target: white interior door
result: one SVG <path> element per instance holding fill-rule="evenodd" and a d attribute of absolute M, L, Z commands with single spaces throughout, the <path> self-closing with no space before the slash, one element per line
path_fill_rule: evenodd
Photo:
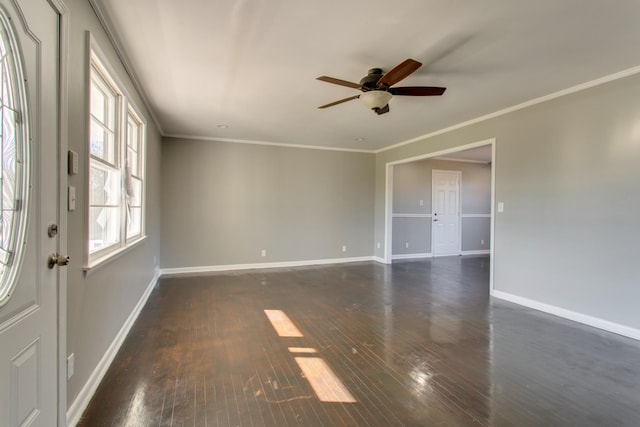
<path fill-rule="evenodd" d="M 432 193 L 433 197 L 432 210 L 432 256 L 460 255 L 461 236 L 460 231 L 460 194 L 461 172 L 457 171 L 442 171 L 432 170 Z"/>
<path fill-rule="evenodd" d="M 48 225 L 58 223 L 58 77 L 59 67 L 58 28 L 59 16 L 46 0 L 0 0 L 2 42 L 1 83 L 2 148 L 0 152 L 2 176 L 2 221 L 0 227 L 0 265 L 1 271 L 0 304 L 0 426 L 53 426 L 57 424 L 58 381 L 57 350 L 57 305 L 58 267 L 48 269 L 47 257 L 56 251 L 59 238 L 48 236 Z"/>

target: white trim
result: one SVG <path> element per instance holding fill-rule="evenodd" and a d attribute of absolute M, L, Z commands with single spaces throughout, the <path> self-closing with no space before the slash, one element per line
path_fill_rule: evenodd
<path fill-rule="evenodd" d="M 426 139 L 481 122 L 545 102 L 610 82 L 616 80 L 640 73 L 640 66 L 636 66 L 625 70 L 596 79 L 540 97 L 491 113 L 463 122 L 432 132 L 391 145 L 374 151 L 376 154 Z"/>
<path fill-rule="evenodd" d="M 69 11 L 63 0 L 50 0 L 49 3 L 58 15 L 58 85 L 58 160 L 58 225 L 59 231 L 57 253 L 68 254 L 67 234 L 68 230 L 66 194 L 68 182 L 67 166 L 69 115 L 68 75 L 69 53 Z M 58 368 L 57 405 L 57 424 L 63 427 L 66 423 L 67 399 L 67 280 L 67 268 L 58 268 L 57 319 L 57 364 Z"/>
<path fill-rule="evenodd" d="M 496 256 L 495 251 L 495 213 L 494 209 L 495 205 L 496 179 L 496 169 L 495 165 L 496 159 L 496 141 L 494 138 L 491 143 L 491 158 L 494 166 L 490 168 L 491 178 L 491 182 L 490 186 L 491 190 L 490 195 L 491 200 L 490 207 L 490 233 L 489 250 L 491 255 L 489 263 L 489 285 L 490 295 L 494 289 L 494 268 Z"/>
<path fill-rule="evenodd" d="M 393 199 L 393 178 L 394 170 L 392 164 L 387 163 L 385 177 L 385 197 L 384 201 L 385 205 L 384 230 L 384 253 L 383 257 L 386 264 L 391 264 L 392 260 L 392 229 L 393 223 L 392 219 Z"/>
<path fill-rule="evenodd" d="M 407 259 L 417 259 L 432 258 L 432 254 L 430 253 L 417 253 L 413 254 L 400 254 L 392 255 L 392 259 L 394 260 Z"/>
<path fill-rule="evenodd" d="M 432 214 L 421 214 L 401 213 L 393 213 L 392 216 L 394 218 L 428 218 L 432 217 Z"/>
<path fill-rule="evenodd" d="M 371 259 L 375 262 L 382 263 L 382 264 L 386 264 L 385 259 L 381 257 L 375 256 Z"/>
<path fill-rule="evenodd" d="M 461 255 L 463 256 L 468 255 L 490 255 L 490 250 L 486 249 L 488 250 L 477 250 L 461 251 Z"/>
<path fill-rule="evenodd" d="M 489 162 L 478 160 L 450 157 L 435 157 L 437 158 L 433 158 L 433 160 L 438 160 L 456 162 L 466 163 L 483 164 L 487 164 L 491 162 Z"/>
<path fill-rule="evenodd" d="M 464 218 L 490 218 L 493 216 L 490 214 L 461 214 L 461 217 Z"/>
<path fill-rule="evenodd" d="M 128 246 L 124 246 L 112 251 L 107 253 L 103 256 L 95 259 L 90 262 L 86 263 L 82 268 L 83 272 L 87 275 L 92 271 L 97 269 L 102 266 L 107 264 L 133 249 L 138 246 L 147 239 L 146 234 L 129 242 Z"/>
<path fill-rule="evenodd" d="M 159 278 L 159 271 L 156 270 L 155 274 L 120 330 L 93 371 L 83 387 L 66 413 L 66 419 L 68 427 L 73 427 L 79 422 L 82 415 L 113 361 L 129 332 L 147 301 Z"/>
<path fill-rule="evenodd" d="M 168 268 L 160 268 L 161 276 L 183 275 L 216 272 L 232 271 L 256 269 L 286 268 L 293 267 L 321 265 L 373 261 L 373 256 L 365 256 L 363 257 L 326 259 L 296 261 L 292 261 L 265 263 L 232 264 L 224 265 L 196 266 L 190 267 Z"/>
<path fill-rule="evenodd" d="M 194 136 L 175 134 L 167 134 L 163 137 L 170 138 L 183 139 L 214 142 L 231 143 L 268 146 L 273 146 L 291 148 L 319 150 L 363 153 L 374 154 L 376 153 L 372 150 L 343 148 L 322 146 L 295 144 L 272 142 L 268 141 L 252 140 L 246 140 L 230 138 L 209 137 L 201 136 Z"/>
<path fill-rule="evenodd" d="M 640 330 L 606 320 L 572 311 L 559 307 L 522 297 L 502 291 L 494 290 L 490 293 L 493 297 L 543 312 L 583 324 L 637 340 L 640 340 Z"/>

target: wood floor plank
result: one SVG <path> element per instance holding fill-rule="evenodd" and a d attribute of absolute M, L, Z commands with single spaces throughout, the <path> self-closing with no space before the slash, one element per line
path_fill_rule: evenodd
<path fill-rule="evenodd" d="M 388 266 L 370 263 L 219 273 L 200 276 L 163 278 L 150 297 L 80 421 L 79 426 L 434 426 L 640 426 L 640 343 L 625 338 L 491 298 L 488 294 L 489 265 L 487 256 L 442 258 L 401 262 Z M 327 402 L 320 399 L 312 384 L 295 358 L 320 358 L 313 366 L 326 365 L 356 402 Z M 263 310 L 281 310 L 300 333 L 280 337 Z M 331 382 L 319 375 L 325 385 Z"/>

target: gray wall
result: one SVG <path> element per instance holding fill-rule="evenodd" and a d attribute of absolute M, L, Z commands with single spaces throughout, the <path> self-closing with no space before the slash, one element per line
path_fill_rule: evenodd
<path fill-rule="evenodd" d="M 432 196 L 432 170 L 454 170 L 462 172 L 461 200 L 462 228 L 461 233 L 463 251 L 489 250 L 490 226 L 490 218 L 477 218 L 463 217 L 467 214 L 490 214 L 491 194 L 491 165 L 473 163 L 428 159 L 393 166 L 393 214 L 431 214 Z M 397 216 L 393 218 L 392 255 L 420 254 L 431 253 L 431 217 L 403 217 Z"/>
<path fill-rule="evenodd" d="M 233 143 L 165 138 L 162 151 L 162 235 L 161 266 L 166 268 L 297 261 L 372 256 L 372 242 L 374 194 L 374 154 L 332 151 Z M 260 256 L 263 249 L 267 251 L 267 257 Z M 347 245 L 347 252 L 342 252 L 342 245 Z"/>
<path fill-rule="evenodd" d="M 125 322 L 154 276 L 154 256 L 159 258 L 160 195 L 159 191 L 160 173 L 160 135 L 113 50 L 87 0 L 64 0 L 69 12 L 69 36 L 68 57 L 69 148 L 80 154 L 79 174 L 69 177 L 69 184 L 77 188 L 77 210 L 68 214 L 68 249 L 72 262 L 68 268 L 67 313 L 67 354 L 75 353 L 75 375 L 68 381 L 67 401 L 70 406 Z M 146 227 L 147 239 L 118 258 L 93 270 L 86 276 L 82 270 L 86 241 L 85 223 L 87 199 L 88 142 L 87 131 L 87 77 L 88 67 L 86 31 L 91 31 L 135 103 L 143 112 L 147 120 L 147 166 L 146 200 L 147 204 Z"/>
<path fill-rule="evenodd" d="M 539 104 L 498 117 L 380 153 L 376 160 L 375 241 L 384 242 L 385 188 L 385 166 L 387 162 L 413 157 L 496 137 L 496 158 L 494 164 L 496 179 L 496 201 L 505 203 L 504 213 L 497 213 L 495 220 L 495 261 L 494 282 L 495 290 L 640 330 L 640 315 L 636 306 L 640 298 L 640 271 L 637 264 L 638 244 L 640 240 L 640 184 L 640 75 L 635 75 Z M 376 249 L 376 255 L 382 257 L 383 249 Z"/>

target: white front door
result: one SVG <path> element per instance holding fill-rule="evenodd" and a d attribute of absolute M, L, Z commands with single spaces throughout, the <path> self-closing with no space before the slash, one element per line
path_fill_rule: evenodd
<path fill-rule="evenodd" d="M 56 426 L 58 413 L 57 316 L 58 267 L 49 270 L 47 263 L 48 255 L 56 252 L 59 238 L 48 236 L 48 225 L 58 223 L 58 129 L 59 15 L 46 0 L 0 0 L 0 33 L 1 119 L 2 147 L 0 155 L 2 221 L 0 229 L 0 426 Z"/>
<path fill-rule="evenodd" d="M 432 252 L 433 256 L 460 255 L 460 194 L 461 172 L 457 171 L 442 171 L 432 170 L 432 193 L 433 197 L 432 210 Z"/>

